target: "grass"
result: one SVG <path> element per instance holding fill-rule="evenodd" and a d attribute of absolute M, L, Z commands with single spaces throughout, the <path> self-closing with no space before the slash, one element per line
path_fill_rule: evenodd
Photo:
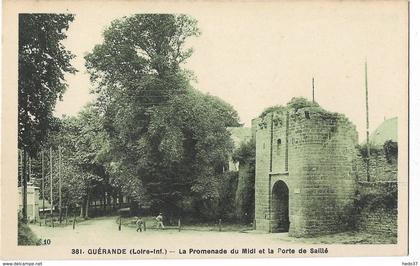
<path fill-rule="evenodd" d="M 41 244 L 41 240 L 36 236 L 28 226 L 28 225 L 24 223 L 19 220 L 18 223 L 18 245 L 39 245 Z"/>

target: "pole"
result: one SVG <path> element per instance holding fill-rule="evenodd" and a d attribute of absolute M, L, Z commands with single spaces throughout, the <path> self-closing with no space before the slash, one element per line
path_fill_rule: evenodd
<path fill-rule="evenodd" d="M 41 150 L 41 174 L 42 198 L 42 203 L 43 217 L 46 223 L 45 214 L 45 180 L 44 163 L 44 152 L 45 151 Z"/>
<path fill-rule="evenodd" d="M 312 102 L 314 103 L 315 102 L 314 95 L 314 76 L 312 79 Z"/>
<path fill-rule="evenodd" d="M 118 230 L 121 231 L 121 222 L 122 218 L 120 215 L 119 224 Z"/>
<path fill-rule="evenodd" d="M 26 171 L 27 158 L 27 154 L 26 150 L 23 150 L 23 163 L 22 174 L 23 172 L 22 179 L 22 200 L 23 198 L 22 207 L 22 218 L 24 223 L 27 223 L 27 179 L 26 175 L 27 169 Z"/>
<path fill-rule="evenodd" d="M 219 231 L 222 231 L 222 221 L 223 220 L 219 219 Z"/>
<path fill-rule="evenodd" d="M 50 208 L 50 212 L 52 227 L 54 227 L 53 216 L 53 170 L 52 153 L 52 147 L 50 147 L 50 204 L 51 204 Z"/>
<path fill-rule="evenodd" d="M 366 162 L 367 178 L 368 183 L 370 180 L 370 151 L 369 132 L 369 118 L 368 99 L 368 88 L 367 69 L 367 60 L 365 60 L 365 84 L 366 104 L 366 139 L 367 155 Z"/>
<path fill-rule="evenodd" d="M 32 165 L 31 158 L 29 155 L 28 162 L 28 166 L 29 164 L 28 169 L 28 173 L 29 173 L 28 177 L 28 181 L 31 182 L 32 170 Z"/>
<path fill-rule="evenodd" d="M 62 188 L 61 171 L 61 148 L 59 145 L 58 150 L 58 169 L 59 187 L 59 222 L 61 225 L 62 221 Z"/>
<path fill-rule="evenodd" d="M 270 142 L 270 161 L 269 170 L 270 172 L 268 185 L 269 197 L 269 204 L 268 208 L 269 216 L 269 222 L 271 223 L 271 207 L 272 203 L 271 196 L 272 198 L 271 191 L 271 173 L 273 170 L 273 145 L 274 139 L 273 141 L 274 136 L 273 131 L 274 126 L 273 125 L 273 121 L 274 113 L 271 113 L 271 117 Z M 221 231 L 221 225 L 218 226 L 220 226 L 219 231 Z M 271 229 L 271 224 L 270 226 Z M 220 223 L 220 220 L 219 221 Z"/>

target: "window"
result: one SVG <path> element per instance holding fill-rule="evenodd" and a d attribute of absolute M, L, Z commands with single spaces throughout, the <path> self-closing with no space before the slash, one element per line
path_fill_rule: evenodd
<path fill-rule="evenodd" d="M 281 139 L 277 139 L 277 155 L 280 155 L 281 149 Z"/>

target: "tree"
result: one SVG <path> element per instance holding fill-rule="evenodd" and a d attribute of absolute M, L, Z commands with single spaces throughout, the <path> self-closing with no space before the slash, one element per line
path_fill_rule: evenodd
<path fill-rule="evenodd" d="M 109 149 L 108 137 L 103 127 L 103 116 L 97 108 L 93 104 L 88 104 L 78 115 L 76 121 L 77 131 L 77 135 L 75 138 L 75 151 L 72 156 L 73 158 L 73 164 L 79 168 L 83 174 L 83 180 L 85 191 L 83 202 L 80 206 L 85 206 L 85 217 L 88 217 L 88 210 L 90 201 L 96 196 L 96 198 L 102 198 L 103 202 L 107 202 L 105 193 L 110 191 L 109 176 L 106 168 L 109 161 L 107 158 Z"/>
<path fill-rule="evenodd" d="M 69 24 L 74 19 L 74 15 L 60 14 L 19 14 L 19 56 L 18 66 L 19 70 L 18 87 L 18 146 L 23 152 L 23 220 L 26 221 L 26 184 L 27 180 L 26 161 L 27 155 L 34 156 L 39 151 L 40 147 L 44 141 L 53 119 L 52 113 L 56 103 L 57 98 L 61 97 L 67 86 L 64 80 L 64 73 L 75 73 L 76 71 L 71 65 L 70 61 L 74 56 L 63 46 L 62 42 L 66 37 L 66 31 L 68 30 Z"/>
<path fill-rule="evenodd" d="M 108 149 L 108 140 L 107 135 L 103 128 L 103 118 L 94 105 L 88 104 L 74 117 L 65 117 L 59 120 L 56 132 L 51 130 L 48 139 L 48 145 L 56 148 L 52 151 L 57 159 L 58 150 L 60 150 L 62 160 L 60 164 L 62 183 L 62 200 L 63 206 L 74 208 L 78 205 L 81 207 L 81 217 L 89 217 L 89 204 L 91 200 L 103 198 L 104 192 L 110 190 L 109 176 L 106 169 Z M 53 196 L 56 200 L 58 196 L 58 182 L 57 165 L 58 161 L 54 159 L 53 176 Z M 46 179 L 46 186 L 50 187 L 50 180 Z M 50 199 L 49 194 L 46 199 Z"/>
<path fill-rule="evenodd" d="M 143 108 L 164 102 L 173 95 L 182 92 L 186 85 L 185 72 L 181 71 L 180 66 L 192 53 L 192 48 L 185 49 L 184 44 L 188 37 L 199 35 L 197 21 L 185 15 L 153 14 L 144 14 L 115 20 L 104 33 L 104 43 L 94 47 L 93 51 L 85 57 L 87 69 L 91 76 L 91 80 L 98 85 L 94 92 L 99 93 L 99 102 L 108 105 L 114 103 L 118 107 L 124 107 L 125 100 L 133 100 Z M 142 113 L 136 114 L 143 118 Z"/>
<path fill-rule="evenodd" d="M 61 143 L 68 143 L 67 148 L 63 154 L 67 159 L 70 169 L 75 169 L 75 173 L 68 173 L 68 177 L 70 182 L 74 179 L 80 183 L 72 193 L 78 195 L 78 203 L 81 207 L 81 213 L 83 217 L 88 217 L 90 201 L 96 198 L 100 198 L 105 196 L 103 193 L 109 189 L 109 177 L 106 170 L 106 157 L 108 153 L 108 140 L 107 135 L 103 128 L 103 117 L 94 105 L 88 104 L 78 113 L 77 117 L 68 119 L 64 124 L 61 135 Z"/>
<path fill-rule="evenodd" d="M 181 65 L 192 53 L 192 48 L 184 48 L 187 38 L 199 35 L 197 20 L 185 15 L 155 14 L 142 14 L 115 20 L 104 33 L 104 42 L 96 46 L 91 53 L 86 56 L 86 66 L 95 85 L 93 92 L 98 95 L 98 105 L 104 116 L 103 125 L 109 136 L 109 147 L 112 158 L 109 170 L 111 180 L 141 203 L 151 204 L 152 209 L 164 211 L 170 216 L 178 215 L 185 210 L 205 213 L 219 197 L 218 180 L 233 145 L 226 127 L 239 125 L 237 113 L 230 105 L 215 97 L 201 94 L 190 86 L 191 73 L 183 69 Z M 135 188 L 123 184 L 134 184 Z"/>
<path fill-rule="evenodd" d="M 238 125 L 238 118 L 232 107 L 219 99 L 208 95 L 204 95 L 196 91 L 192 91 L 184 95 L 176 97 L 167 105 L 155 109 L 152 115 L 147 132 L 139 139 L 136 165 L 142 175 L 143 183 L 154 200 L 153 204 L 157 208 L 166 210 L 169 215 L 178 215 L 188 209 L 183 203 L 188 202 L 198 210 L 198 214 L 207 214 L 217 203 L 220 195 L 219 191 L 220 175 L 226 167 L 226 163 L 234 146 L 226 127 Z"/>

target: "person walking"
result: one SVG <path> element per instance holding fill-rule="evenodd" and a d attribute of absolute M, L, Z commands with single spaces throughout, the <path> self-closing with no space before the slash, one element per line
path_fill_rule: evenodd
<path fill-rule="evenodd" d="M 144 231 L 144 222 L 142 218 L 140 217 L 138 217 L 138 220 L 137 218 L 136 223 L 137 227 L 136 232 L 137 232 L 141 231 L 140 232 Z"/>
<path fill-rule="evenodd" d="M 157 228 L 159 229 L 161 229 L 159 228 L 164 229 L 163 220 L 163 218 L 162 213 L 158 213 L 160 214 L 155 218 L 157 222 Z"/>

